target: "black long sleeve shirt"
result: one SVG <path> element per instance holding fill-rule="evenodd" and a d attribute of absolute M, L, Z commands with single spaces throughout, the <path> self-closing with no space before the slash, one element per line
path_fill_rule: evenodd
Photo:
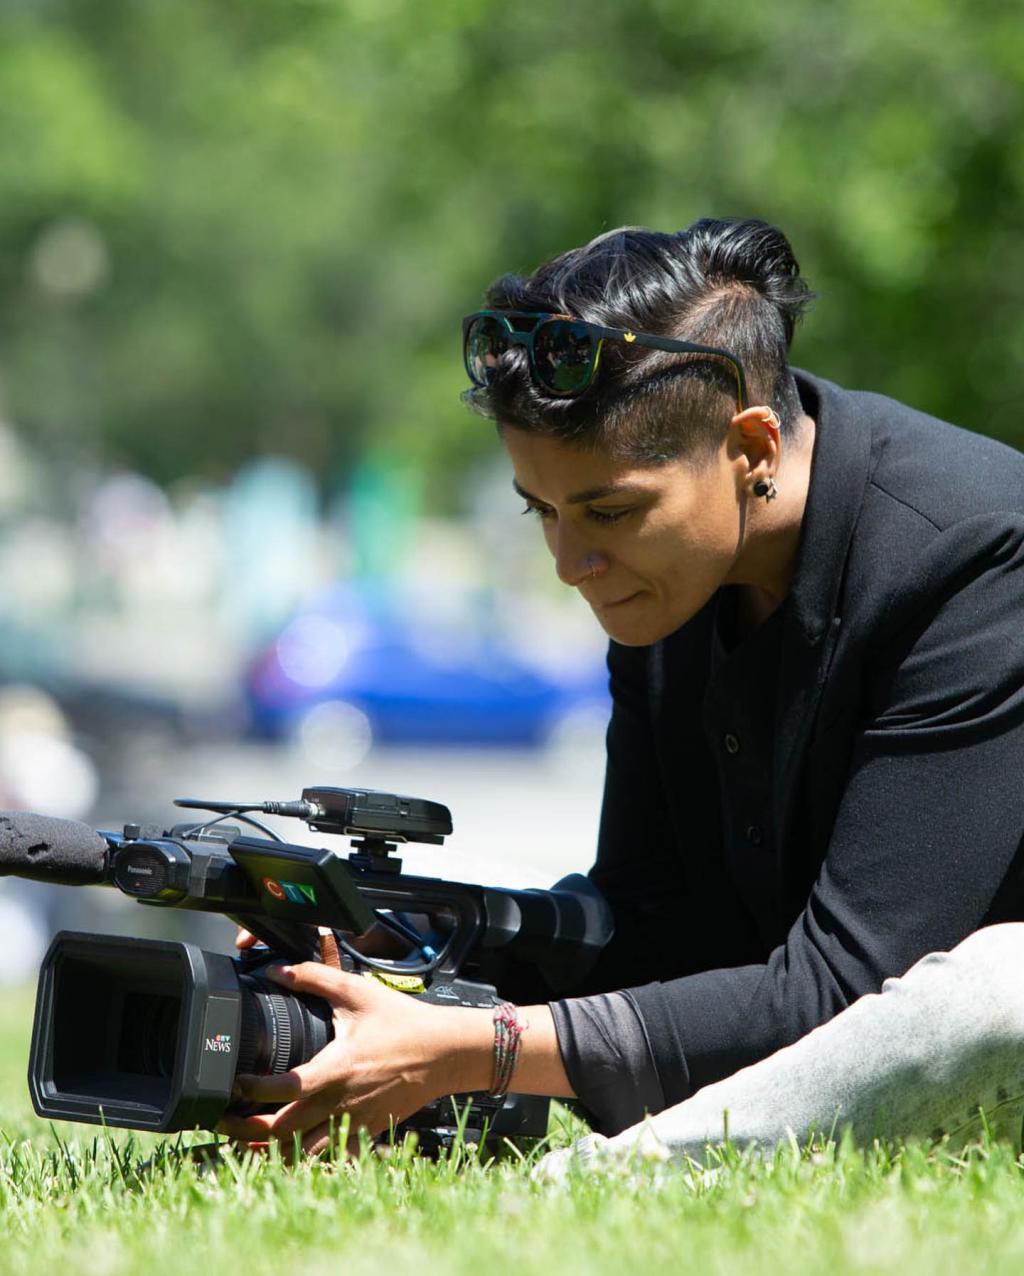
<path fill-rule="evenodd" d="M 598 858 L 590 876 L 612 905 L 617 931 L 587 983 L 553 1006 L 560 1047 L 576 1092 L 609 1131 L 669 1104 L 800 1037 L 930 951 L 947 949 L 983 924 L 1024 917 L 1024 458 L 1010 449 L 919 414 L 880 396 L 849 392 L 800 373 L 800 391 L 817 427 L 810 488 L 793 586 L 763 649 L 722 651 L 722 596 L 665 641 L 648 648 L 610 647 L 613 711 Z M 625 993 L 587 1002 L 587 993 Z"/>

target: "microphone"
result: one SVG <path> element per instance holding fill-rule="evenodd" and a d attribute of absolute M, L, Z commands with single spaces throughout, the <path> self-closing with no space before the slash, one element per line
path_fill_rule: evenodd
<path fill-rule="evenodd" d="M 25 812 L 0 812 L 0 876 L 9 875 L 61 885 L 85 885 L 102 883 L 108 880 L 109 845 L 105 837 L 84 823 Z"/>

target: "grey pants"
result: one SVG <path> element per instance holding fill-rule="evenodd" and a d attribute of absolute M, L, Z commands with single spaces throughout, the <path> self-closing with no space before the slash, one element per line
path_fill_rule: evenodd
<path fill-rule="evenodd" d="M 730 1140 L 739 1147 L 755 1144 L 767 1149 L 794 1137 L 800 1142 L 850 1131 L 859 1144 L 877 1137 L 937 1139 L 947 1134 L 954 1148 L 977 1138 L 985 1128 L 1019 1142 L 1024 1104 L 1024 923 L 1007 923 L 979 930 L 948 953 L 927 954 L 901 978 L 887 979 L 880 993 L 868 995 L 802 1039 L 608 1140 L 593 1134 L 562 1153 L 552 1153 L 538 1166 L 538 1178 L 560 1177 L 572 1159 L 581 1165 L 635 1154 L 702 1161 L 706 1145 Z"/>

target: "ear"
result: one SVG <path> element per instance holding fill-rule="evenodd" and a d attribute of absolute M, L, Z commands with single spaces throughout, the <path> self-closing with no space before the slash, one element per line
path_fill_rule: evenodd
<path fill-rule="evenodd" d="M 744 462 L 742 477 L 745 487 L 760 479 L 769 479 L 777 473 L 781 455 L 780 420 L 776 413 L 766 405 L 755 405 L 735 414 L 730 421 L 730 450 L 735 460 Z"/>

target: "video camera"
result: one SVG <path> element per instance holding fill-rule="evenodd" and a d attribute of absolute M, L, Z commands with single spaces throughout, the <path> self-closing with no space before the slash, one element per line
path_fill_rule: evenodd
<path fill-rule="evenodd" d="M 97 832 L 82 824 L 23 813 L 0 814 L 0 872 L 68 885 L 111 884 L 144 905 L 222 913 L 255 936 L 259 943 L 235 959 L 188 943 L 65 932 L 56 935 L 40 969 L 28 1079 L 35 1111 L 43 1117 L 163 1132 L 213 1127 L 225 1112 L 254 1111 L 231 1099 L 236 1073 L 279 1074 L 314 1056 L 333 1036 L 330 1010 L 322 999 L 287 992 L 260 973 L 274 961 L 328 960 L 426 1001 L 468 1007 L 493 1007 L 503 976 L 510 968 L 536 966 L 550 985 L 569 987 L 591 967 L 612 933 L 609 908 L 587 879 L 574 873 L 549 891 L 504 889 L 405 875 L 395 853 L 402 842 L 441 844 L 453 828 L 448 808 L 430 801 L 370 790 L 306 787 L 299 801 L 248 803 L 178 799 L 176 805 L 209 813 L 166 830 L 127 824 L 121 833 Z M 546 1133 L 549 1099 L 537 1096 L 472 1094 L 459 1117 L 450 1095 L 407 1118 L 393 1134 L 416 1131 L 421 1150 L 429 1156 L 450 1145 L 460 1127 L 467 1139 L 531 1139 Z M 287 843 L 255 813 L 301 818 L 312 830 L 354 839 L 351 854 Z M 404 955 L 387 958 L 367 955 L 358 940 L 376 926 Z M 244 823 L 264 836 L 243 834 Z"/>

